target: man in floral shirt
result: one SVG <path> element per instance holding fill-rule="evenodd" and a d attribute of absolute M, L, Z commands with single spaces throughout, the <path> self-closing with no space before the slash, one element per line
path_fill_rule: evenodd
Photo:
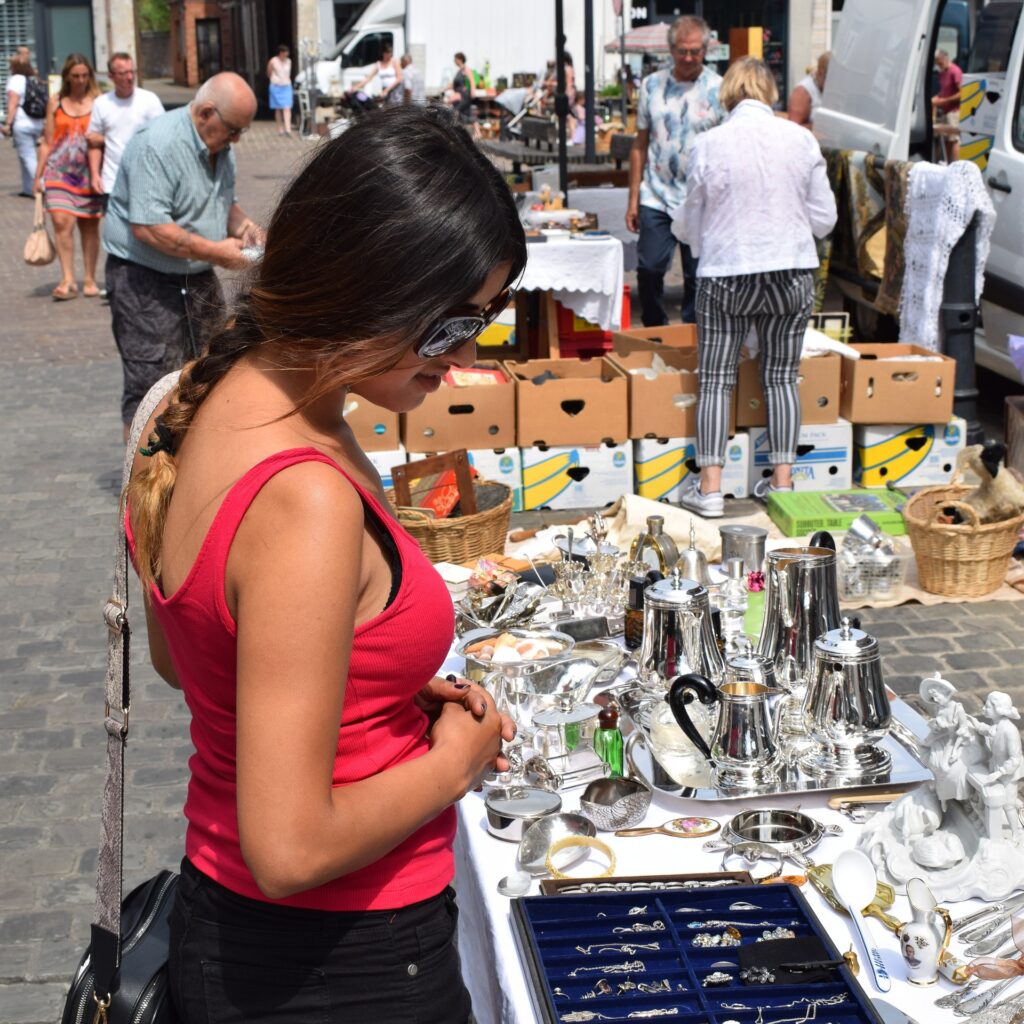
<path fill-rule="evenodd" d="M 645 77 L 640 85 L 636 136 L 630 158 L 630 190 L 626 221 L 629 230 L 639 232 L 637 277 L 644 326 L 660 326 L 669 322 L 662 300 L 664 277 L 672 262 L 676 242 L 671 230 L 672 215 L 685 199 L 688 156 L 696 134 L 716 125 L 723 118 L 717 95 L 722 77 L 703 65 L 711 32 L 702 17 L 684 16 L 677 18 L 667 30 L 673 65 Z M 686 245 L 680 245 L 684 275 L 683 322 L 694 323 L 697 262 Z"/>

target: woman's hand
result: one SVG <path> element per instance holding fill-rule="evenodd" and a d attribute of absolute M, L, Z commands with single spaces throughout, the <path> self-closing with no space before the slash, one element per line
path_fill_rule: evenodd
<path fill-rule="evenodd" d="M 44 194 L 44 187 L 41 178 L 38 177 L 34 179 L 33 186 L 33 192 L 36 194 Z"/>
<path fill-rule="evenodd" d="M 430 733 L 431 749 L 448 749 L 447 763 L 464 765 L 459 797 L 479 785 L 484 776 L 495 770 L 504 771 L 508 769 L 507 761 L 501 754 L 501 741 L 514 739 L 516 726 L 507 716 L 499 713 L 492 698 L 482 688 L 470 685 L 462 701 L 443 701 Z"/>
<path fill-rule="evenodd" d="M 487 712 L 489 701 L 493 706 L 493 700 L 484 688 L 452 674 L 448 674 L 444 677 L 436 676 L 415 695 L 414 702 L 430 716 L 433 721 L 438 716 L 444 704 L 450 702 L 457 702 L 481 719 Z M 517 727 L 509 716 L 501 714 L 502 724 L 502 739 L 509 743 L 516 737 Z"/>

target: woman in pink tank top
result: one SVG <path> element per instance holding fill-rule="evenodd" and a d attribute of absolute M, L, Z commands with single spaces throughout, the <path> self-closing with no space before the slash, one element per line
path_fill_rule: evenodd
<path fill-rule="evenodd" d="M 318 149 L 281 198 L 267 234 L 266 251 L 228 324 L 181 377 L 148 426 L 125 498 L 130 550 L 145 591 L 152 660 L 164 679 L 181 690 L 192 714 L 185 858 L 172 919 L 170 967 L 174 1004 L 182 1022 L 461 1022 L 471 1015 L 454 942 L 456 910 L 452 891 L 455 803 L 493 767 L 504 768 L 499 745 L 515 731 L 483 689 L 436 676 L 452 641 L 454 612 L 443 582 L 388 508 L 380 480 L 342 417 L 347 394 L 401 413 L 417 406 L 451 368 L 473 364 L 476 336 L 506 305 L 527 257 L 523 232 L 505 182 L 446 110 L 404 107 L 368 116 Z"/>

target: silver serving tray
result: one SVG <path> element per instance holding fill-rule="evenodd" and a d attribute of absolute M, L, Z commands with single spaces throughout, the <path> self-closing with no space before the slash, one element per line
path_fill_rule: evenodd
<path fill-rule="evenodd" d="M 648 712 L 651 706 L 650 693 L 634 681 L 606 690 L 607 695 L 617 702 L 624 715 L 627 736 L 635 730 L 640 734 L 639 742 L 631 742 L 633 762 L 643 781 L 659 793 L 683 799 L 712 802 L 785 795 L 793 793 L 839 791 L 855 788 L 892 788 L 926 781 L 933 778 L 931 771 L 922 764 L 909 747 L 914 745 L 914 740 L 924 735 L 925 723 L 903 701 L 892 699 L 893 732 L 878 745 L 891 755 L 891 767 L 888 773 L 869 777 L 853 776 L 818 778 L 803 772 L 798 765 L 782 765 L 771 783 L 740 788 L 720 789 L 707 785 L 707 777 L 695 778 L 693 785 L 681 785 L 668 775 L 654 757 L 649 740 Z M 906 738 L 907 747 L 897 737 Z"/>

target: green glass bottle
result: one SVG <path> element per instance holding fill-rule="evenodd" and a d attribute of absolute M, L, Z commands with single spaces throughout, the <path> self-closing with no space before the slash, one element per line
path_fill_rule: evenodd
<path fill-rule="evenodd" d="M 598 728 L 594 737 L 594 749 L 598 756 L 611 770 L 611 777 L 621 777 L 624 773 L 623 738 L 618 726 L 618 710 L 612 705 L 601 710 L 598 720 Z"/>

